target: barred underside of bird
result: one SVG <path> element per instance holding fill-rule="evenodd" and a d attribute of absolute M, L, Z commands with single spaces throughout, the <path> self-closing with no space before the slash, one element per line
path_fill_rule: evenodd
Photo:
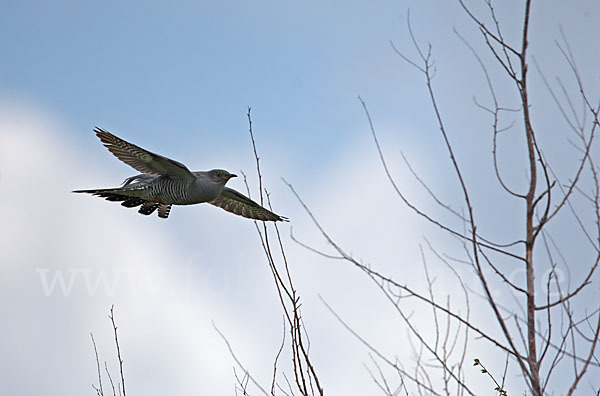
<path fill-rule="evenodd" d="M 215 169 L 208 171 L 191 172 L 185 165 L 157 154 L 152 153 L 128 142 L 100 128 L 95 128 L 94 131 L 108 150 L 120 160 L 142 173 L 128 178 L 124 182 L 121 187 L 102 189 L 74 190 L 73 193 L 85 193 L 104 198 L 109 201 L 121 202 L 122 206 L 130 208 L 139 206 L 139 214 L 150 215 L 157 210 L 160 218 L 168 218 L 172 205 L 191 205 L 201 203 L 208 203 L 240 216 L 256 220 L 269 221 L 289 221 L 284 217 L 276 214 L 258 204 L 242 194 L 225 186 L 230 179 L 237 176 L 221 169 Z"/>

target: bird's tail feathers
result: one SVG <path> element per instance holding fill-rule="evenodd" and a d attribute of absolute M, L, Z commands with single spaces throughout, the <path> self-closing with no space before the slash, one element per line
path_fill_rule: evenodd
<path fill-rule="evenodd" d="M 140 198 L 145 195 L 145 191 L 142 189 L 120 188 L 108 188 L 106 189 L 101 189 L 79 190 L 75 190 L 71 192 L 76 193 L 85 193 L 106 198 L 112 195 L 116 195 L 126 197 L 135 197 Z"/>
<path fill-rule="evenodd" d="M 129 208 L 140 206 L 139 213 L 145 215 L 151 215 L 158 208 L 158 216 L 162 218 L 167 218 L 171 209 L 171 205 L 167 204 L 162 204 L 158 202 L 146 199 L 141 197 L 144 193 L 142 189 L 120 188 L 110 188 L 108 189 L 78 190 L 72 191 L 74 193 L 86 193 L 106 199 L 107 201 L 120 202 L 122 206 Z"/>

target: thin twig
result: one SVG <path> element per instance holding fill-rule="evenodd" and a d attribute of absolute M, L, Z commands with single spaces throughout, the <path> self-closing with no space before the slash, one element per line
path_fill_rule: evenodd
<path fill-rule="evenodd" d="M 112 305 L 111 308 L 109 317 L 113 326 L 115 342 L 119 364 L 120 375 L 121 379 L 121 385 L 123 396 L 126 396 L 125 386 L 125 382 L 123 368 L 123 360 L 121 357 L 120 347 L 118 339 L 117 331 L 117 327 L 114 318 L 114 305 Z"/>
<path fill-rule="evenodd" d="M 100 367 L 99 358 L 96 345 L 94 338 L 93 333 L 90 332 L 91 339 L 93 344 L 96 361 L 97 367 L 98 378 L 99 384 L 99 389 L 98 387 L 97 392 L 100 396 L 104 396 L 102 382 L 101 370 Z"/>

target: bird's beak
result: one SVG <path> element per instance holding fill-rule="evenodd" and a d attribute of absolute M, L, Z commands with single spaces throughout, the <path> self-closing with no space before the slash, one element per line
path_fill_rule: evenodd
<path fill-rule="evenodd" d="M 230 178 L 233 178 L 238 176 L 235 174 L 230 174 Z"/>

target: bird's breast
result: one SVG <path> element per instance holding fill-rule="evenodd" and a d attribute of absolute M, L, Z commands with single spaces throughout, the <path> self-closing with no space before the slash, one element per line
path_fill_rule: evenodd
<path fill-rule="evenodd" d="M 182 199 L 178 204 L 183 205 L 188 205 L 202 203 L 211 201 L 221 194 L 223 186 L 214 183 L 209 181 L 203 180 L 196 180 L 188 186 L 188 188 Z"/>

